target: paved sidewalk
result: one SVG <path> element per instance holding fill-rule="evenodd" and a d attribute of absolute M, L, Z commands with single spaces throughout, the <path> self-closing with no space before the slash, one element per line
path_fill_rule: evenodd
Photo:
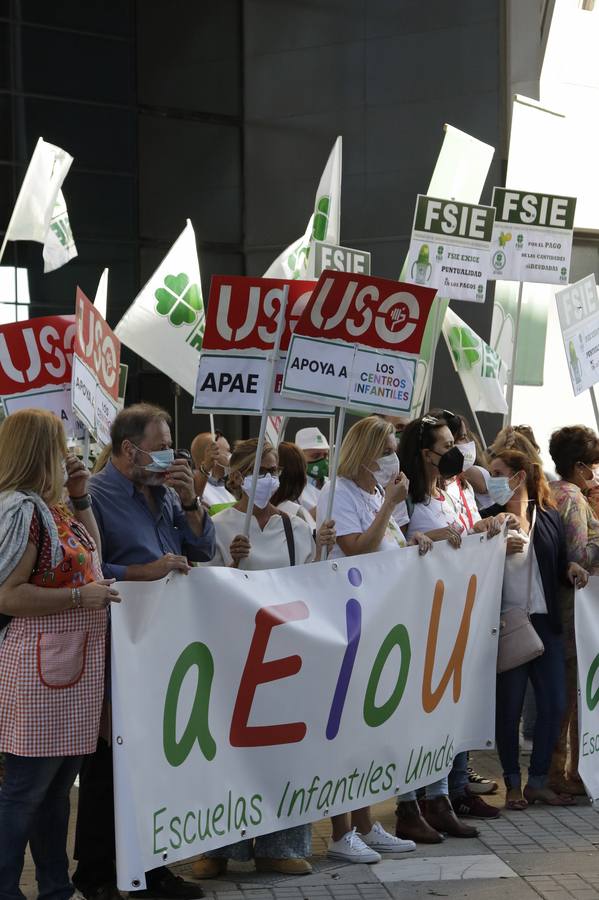
<path fill-rule="evenodd" d="M 595 810 L 583 799 L 577 806 L 568 808 L 532 807 L 522 812 L 502 813 L 500 819 L 475 823 L 481 832 L 478 839 L 447 839 L 443 844 L 417 848 L 415 852 L 385 859 L 376 866 L 345 865 L 327 860 L 325 855 L 330 823 L 326 819 L 313 826 L 313 875 L 298 878 L 286 878 L 276 875 L 257 875 L 250 864 L 232 864 L 226 877 L 201 883 L 210 900 L 377 900 L 410 900 L 427 897 L 445 897 L 454 900 L 524 900 L 541 897 L 549 900 L 599 900 L 599 810 Z M 493 752 L 474 753 L 474 766 L 480 774 L 500 780 L 498 761 Z M 394 828 L 394 800 L 376 806 L 376 815 L 390 831 Z M 32 865 L 29 857 L 22 885 L 28 900 L 35 900 L 36 888 Z M 501 787 L 497 795 L 485 799 L 499 807 L 503 807 L 504 795 Z M 176 866 L 177 873 L 191 877 L 189 863 Z"/>

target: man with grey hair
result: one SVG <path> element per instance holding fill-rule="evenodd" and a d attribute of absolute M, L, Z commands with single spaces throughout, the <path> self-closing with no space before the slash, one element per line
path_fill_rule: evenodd
<path fill-rule="evenodd" d="M 169 415 L 159 407 L 142 403 L 125 408 L 118 414 L 111 428 L 112 455 L 106 466 L 90 479 L 90 497 L 78 501 L 91 503 L 101 536 L 104 575 L 120 580 L 150 581 L 160 579 L 172 571 L 189 572 L 189 561 L 208 561 L 215 555 L 215 528 L 196 495 L 192 470 L 186 458 L 176 458 L 172 446 Z M 75 853 L 79 865 L 72 879 L 88 900 L 122 900 L 116 884 L 112 757 L 108 743 L 101 737 L 95 754 L 85 758 L 81 771 Z M 146 873 L 147 889 L 129 894 L 133 897 L 191 900 L 203 896 L 200 886 L 183 880 L 162 866 Z"/>

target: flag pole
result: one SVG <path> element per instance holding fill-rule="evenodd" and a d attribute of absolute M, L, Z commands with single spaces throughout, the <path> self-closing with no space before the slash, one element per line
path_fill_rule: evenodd
<path fill-rule="evenodd" d="M 250 492 L 248 496 L 248 505 L 242 533 L 245 537 L 249 536 L 257 485 L 265 443 L 267 424 L 273 396 L 276 373 L 276 366 L 279 354 L 281 340 L 286 321 L 286 311 L 289 289 L 288 283 L 282 290 L 281 304 L 274 343 L 269 361 L 264 411 L 262 413 Z"/>
<path fill-rule="evenodd" d="M 10 222 L 8 227 L 7 227 L 5 235 L 2 244 L 0 248 L 0 264 L 2 259 L 7 245 L 8 239 L 8 233 L 10 225 Z"/>
<path fill-rule="evenodd" d="M 340 407 L 335 437 L 332 464 L 329 473 L 329 491 L 327 499 L 326 515 L 324 521 L 330 521 L 333 507 L 334 494 L 336 485 L 337 475 L 341 444 L 343 439 L 343 434 L 345 423 L 346 411 L 346 407 Z M 328 556 L 328 550 L 325 550 L 325 560 Z M 334 418 L 331 423 L 334 424 Z"/>
<path fill-rule="evenodd" d="M 508 411 L 504 419 L 504 426 L 511 424 L 513 407 L 513 402 L 518 346 L 519 338 L 519 329 L 521 313 L 523 290 L 523 282 L 520 281 L 519 286 L 516 315 L 513 347 L 512 360 L 506 398 L 508 407 Z"/>
<path fill-rule="evenodd" d="M 181 389 L 178 383 L 173 382 L 174 396 L 174 416 L 175 448 L 178 448 L 179 444 L 179 398 Z"/>
<path fill-rule="evenodd" d="M 591 398 L 594 413 L 596 422 L 597 428 L 599 432 L 599 409 L 595 393 L 594 386 L 591 386 L 589 390 Z"/>
<path fill-rule="evenodd" d="M 215 424 L 214 414 L 210 412 L 209 416 L 210 424 L 210 430 L 214 439 L 216 433 Z"/>
<path fill-rule="evenodd" d="M 483 432 L 478 418 L 474 409 L 470 406 L 472 416 L 476 426 L 483 448 L 486 452 L 487 446 Z"/>
<path fill-rule="evenodd" d="M 420 411 L 421 415 L 425 414 L 430 407 L 432 391 L 435 360 L 440 336 L 441 326 L 440 317 L 441 319 L 441 310 L 442 300 L 438 295 L 435 301 L 435 316 L 434 320 L 432 340 L 430 360 L 430 367 L 427 379 L 427 383 L 424 401 L 424 407 Z"/>

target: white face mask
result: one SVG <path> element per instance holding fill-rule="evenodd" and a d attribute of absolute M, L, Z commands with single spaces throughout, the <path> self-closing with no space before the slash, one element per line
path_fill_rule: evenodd
<path fill-rule="evenodd" d="M 464 458 L 463 471 L 465 471 L 474 465 L 476 458 L 476 446 L 473 440 L 471 442 L 456 444 Z"/>
<path fill-rule="evenodd" d="M 376 465 L 373 474 L 379 483 L 384 487 L 392 481 L 399 475 L 400 469 L 400 462 L 396 453 L 392 453 L 376 460 Z"/>
<path fill-rule="evenodd" d="M 592 473 L 592 478 L 589 479 L 585 479 L 585 484 L 587 491 L 599 485 L 599 467 L 595 468 L 586 464 L 582 464 L 584 468 Z"/>
<path fill-rule="evenodd" d="M 279 488 L 279 478 L 269 473 L 258 478 L 255 497 L 254 501 L 254 505 L 260 509 L 264 509 L 268 504 L 271 498 Z M 244 479 L 241 486 L 241 490 L 249 497 L 251 490 L 252 480 L 252 476 L 248 475 Z"/>

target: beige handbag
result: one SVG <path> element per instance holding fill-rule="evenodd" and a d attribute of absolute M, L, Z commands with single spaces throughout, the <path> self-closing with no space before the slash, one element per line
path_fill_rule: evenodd
<path fill-rule="evenodd" d="M 527 604 L 526 608 L 514 607 L 501 613 L 498 647 L 497 668 L 498 673 L 505 672 L 524 664 L 544 654 L 544 646 L 530 619 L 530 605 L 534 554 L 533 541 L 534 519 L 529 534 L 529 553 Z"/>

